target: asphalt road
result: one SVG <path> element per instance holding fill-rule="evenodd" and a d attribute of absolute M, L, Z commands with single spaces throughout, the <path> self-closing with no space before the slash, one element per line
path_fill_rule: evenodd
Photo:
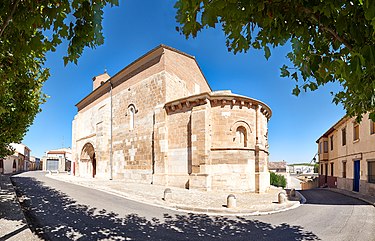
<path fill-rule="evenodd" d="M 13 177 L 13 182 L 17 188 L 19 197 L 33 232 L 37 233 L 40 238 L 47 240 L 341 240 L 370 240 L 375 241 L 375 207 L 358 200 L 326 190 L 311 190 L 302 192 L 308 202 L 297 209 L 271 215 L 250 217 L 229 217 L 182 213 L 135 202 L 92 189 L 70 184 L 47 178 L 40 172 L 28 172 Z"/>

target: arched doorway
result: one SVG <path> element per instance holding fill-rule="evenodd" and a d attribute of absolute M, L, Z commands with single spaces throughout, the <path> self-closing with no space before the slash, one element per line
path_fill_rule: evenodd
<path fill-rule="evenodd" d="M 4 174 L 4 164 L 3 159 L 0 159 L 0 174 Z"/>
<path fill-rule="evenodd" d="M 16 160 L 14 160 L 13 163 L 12 168 L 13 166 L 13 173 L 16 172 L 16 166 L 17 168 Z"/>
<path fill-rule="evenodd" d="M 80 171 L 82 176 L 90 176 L 94 178 L 96 174 L 96 162 L 95 151 L 93 146 L 91 143 L 87 143 L 83 146 L 80 159 L 80 166 L 81 171 Z"/>

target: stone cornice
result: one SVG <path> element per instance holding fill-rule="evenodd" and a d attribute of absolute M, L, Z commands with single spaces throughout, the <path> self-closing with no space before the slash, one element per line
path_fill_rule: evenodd
<path fill-rule="evenodd" d="M 172 113 L 179 110 L 186 109 L 190 109 L 195 106 L 203 105 L 210 101 L 212 106 L 221 106 L 223 107 L 227 105 L 235 106 L 239 106 L 241 108 L 260 108 L 260 112 L 268 118 L 266 119 L 270 119 L 272 115 L 272 111 L 267 105 L 260 101 L 244 96 L 233 94 L 228 91 L 222 91 L 218 92 L 206 92 L 196 95 L 186 97 L 171 101 L 166 103 L 164 107 L 168 113 Z"/>

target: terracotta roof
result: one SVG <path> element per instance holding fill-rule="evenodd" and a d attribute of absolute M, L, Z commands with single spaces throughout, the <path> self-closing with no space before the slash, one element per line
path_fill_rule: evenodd
<path fill-rule="evenodd" d="M 271 169 L 286 169 L 287 163 L 284 161 L 280 161 L 282 162 L 269 162 L 268 164 L 268 168 Z"/>
<path fill-rule="evenodd" d="M 47 154 L 64 154 L 67 152 L 65 151 L 61 151 L 55 150 L 53 151 L 48 151 Z"/>

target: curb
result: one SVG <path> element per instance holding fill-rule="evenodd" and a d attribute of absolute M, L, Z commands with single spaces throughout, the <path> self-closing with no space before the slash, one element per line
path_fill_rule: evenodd
<path fill-rule="evenodd" d="M 307 200 L 306 199 L 300 192 L 296 191 L 296 192 L 300 197 L 301 198 L 300 203 L 301 205 L 305 204 Z"/>
<path fill-rule="evenodd" d="M 289 207 L 277 210 L 263 211 L 258 211 L 248 210 L 238 211 L 234 209 L 230 210 L 213 208 L 203 208 L 186 206 L 182 205 L 177 205 L 179 204 L 169 206 L 160 204 L 155 202 L 148 202 L 132 197 L 125 195 L 121 192 L 108 188 L 110 189 L 100 189 L 100 191 L 120 197 L 136 202 L 157 207 L 175 211 L 200 214 L 220 215 L 225 216 L 239 216 L 237 215 L 246 216 L 259 216 L 273 214 L 291 210 L 297 208 L 306 202 L 306 200 L 303 195 L 296 191 L 301 198 L 301 201 L 300 201 Z M 73 184 L 88 188 L 95 188 L 91 185 L 86 185 L 78 182 L 74 182 L 69 180 L 62 180 L 52 175 L 47 173 L 45 176 L 49 178 L 64 182 Z"/>
<path fill-rule="evenodd" d="M 18 198 L 15 187 L 12 180 L 11 181 L 11 176 L 8 176 L 6 181 L 10 183 L 11 185 L 11 190 L 14 201 L 15 199 L 15 204 L 18 212 L 21 214 L 22 218 L 22 222 L 26 225 L 28 230 L 29 230 L 30 234 L 28 238 L 31 238 L 27 240 L 40 240 L 40 238 L 35 234 L 31 231 L 30 227 L 23 210 Z M 4 179 L 1 180 L 4 181 Z"/>
<path fill-rule="evenodd" d="M 358 196 L 357 197 L 355 193 L 351 193 L 341 192 L 340 190 L 332 188 L 320 188 L 318 189 L 326 190 L 342 194 L 343 195 L 357 199 L 367 203 L 375 207 L 375 202 L 370 201 L 364 198 Z"/>

